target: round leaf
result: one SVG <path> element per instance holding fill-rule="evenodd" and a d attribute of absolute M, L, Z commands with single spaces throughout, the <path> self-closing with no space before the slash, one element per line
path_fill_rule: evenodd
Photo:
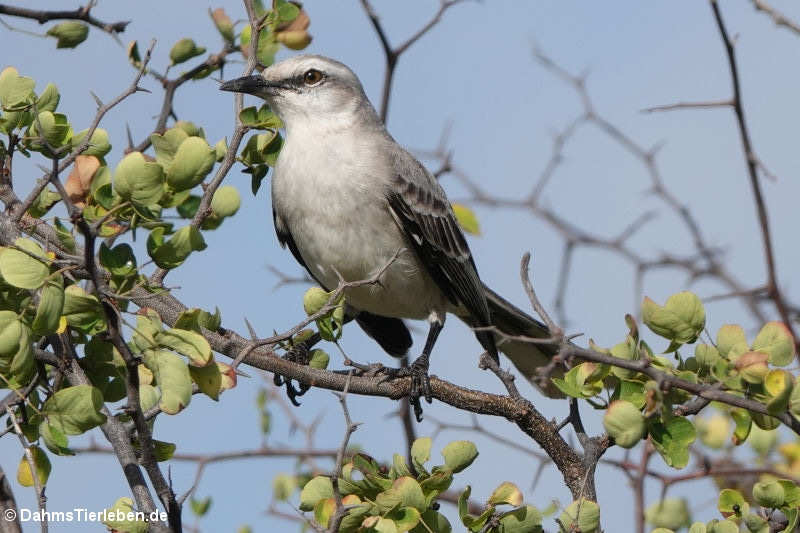
<path fill-rule="evenodd" d="M 453 441 L 444 447 L 441 453 L 445 460 L 445 464 L 452 472 L 457 473 L 468 467 L 475 459 L 479 455 L 476 447 L 471 441 Z"/>
<path fill-rule="evenodd" d="M 20 249 L 5 248 L 0 251 L 0 273 L 7 283 L 16 287 L 27 289 L 35 289 L 42 285 L 49 274 L 49 269 L 42 248 L 35 242 L 24 238 L 20 238 L 15 241 L 15 245 Z"/>
<path fill-rule="evenodd" d="M 639 409 L 631 403 L 623 400 L 619 400 L 611 403 L 606 412 L 603 419 L 604 426 L 610 437 L 614 439 L 615 443 L 625 448 L 631 448 L 639 442 L 645 433 L 645 419 Z"/>

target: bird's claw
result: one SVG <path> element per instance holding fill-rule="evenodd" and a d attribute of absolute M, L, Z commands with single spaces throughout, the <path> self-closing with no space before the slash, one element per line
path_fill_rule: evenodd
<path fill-rule="evenodd" d="M 413 408 L 415 417 L 418 422 L 422 422 L 422 415 L 423 411 L 420 399 L 424 397 L 428 403 L 432 403 L 432 395 L 430 383 L 430 378 L 428 374 L 429 366 L 429 356 L 423 354 L 407 367 L 398 369 L 385 369 L 387 373 L 387 379 L 407 377 L 411 377 L 411 387 L 408 396 L 409 403 Z"/>
<path fill-rule="evenodd" d="M 273 381 L 276 386 L 280 387 L 285 385 L 287 397 L 294 406 L 301 406 L 297 398 L 305 394 L 310 389 L 310 385 L 299 383 L 297 388 L 291 383 L 291 379 L 287 379 L 275 373 Z M 285 360 L 307 366 L 311 358 L 311 352 L 305 343 L 301 342 L 291 347 L 282 357 Z"/>

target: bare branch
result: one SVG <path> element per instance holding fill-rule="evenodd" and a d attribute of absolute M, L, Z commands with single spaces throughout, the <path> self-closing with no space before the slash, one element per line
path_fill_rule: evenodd
<path fill-rule="evenodd" d="M 0 4 L 0 15 L 6 15 L 36 20 L 40 25 L 53 20 L 78 20 L 83 21 L 108 33 L 114 36 L 119 33 L 124 32 L 130 21 L 122 21 L 110 23 L 101 21 L 91 15 L 91 10 L 94 6 L 94 2 L 91 2 L 85 6 L 72 10 L 36 10 L 2 4 Z"/>
<path fill-rule="evenodd" d="M 771 18 L 776 25 L 784 27 L 799 35 L 800 35 L 800 24 L 797 23 L 788 18 L 763 0 L 751 0 L 755 9 L 765 13 Z"/>
<path fill-rule="evenodd" d="M 758 168 L 759 164 L 754 152 L 749 134 L 742 101 L 741 90 L 738 68 L 733 41 L 729 37 L 717 0 L 710 0 L 711 6 L 719 32 L 725 48 L 729 65 L 733 92 L 733 103 L 749 177 L 761 229 L 767 273 L 768 273 L 767 290 L 776 307 L 781 319 L 794 337 L 796 349 L 800 349 L 800 340 L 795 332 L 788 308 L 778 282 L 770 227 L 766 204 L 764 200 L 758 175 Z"/>

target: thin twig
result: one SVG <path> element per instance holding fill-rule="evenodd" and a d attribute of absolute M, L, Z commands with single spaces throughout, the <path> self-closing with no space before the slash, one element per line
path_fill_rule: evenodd
<path fill-rule="evenodd" d="M 768 214 L 758 175 L 758 162 L 753 149 L 744 112 L 738 68 L 733 41 L 729 37 L 717 0 L 710 0 L 711 6 L 719 32 L 725 48 L 729 66 L 733 91 L 733 106 L 736 117 L 750 182 L 760 224 L 767 272 L 767 290 L 783 322 L 795 340 L 796 349 L 800 351 L 800 339 L 795 333 L 790 314 L 778 281 Z"/>

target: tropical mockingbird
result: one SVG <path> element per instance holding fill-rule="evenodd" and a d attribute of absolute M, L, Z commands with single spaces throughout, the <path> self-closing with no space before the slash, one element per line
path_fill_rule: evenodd
<path fill-rule="evenodd" d="M 260 74 L 223 82 L 221 90 L 252 94 L 263 98 L 284 123 L 286 135 L 272 177 L 273 219 L 279 241 L 326 291 L 337 288 L 340 276 L 348 282 L 369 279 L 385 268 L 377 283 L 346 289 L 347 313 L 392 356 L 405 356 L 413 341 L 402 319 L 427 319 L 430 326 L 423 352 L 403 373 L 412 376 L 411 400 L 419 419 L 421 395 L 431 402 L 428 374 L 430 354 L 449 311 L 477 330 L 475 335 L 485 350 L 497 361 L 498 347 L 492 327 L 510 336 L 550 337 L 547 327 L 515 307 L 481 283 L 473 258 L 442 187 L 431 173 L 391 137 L 366 96 L 358 77 L 344 64 L 319 55 L 299 55 L 270 66 Z M 537 368 L 546 364 L 555 352 L 556 346 L 509 341 L 498 346 L 524 375 L 533 382 Z"/>

